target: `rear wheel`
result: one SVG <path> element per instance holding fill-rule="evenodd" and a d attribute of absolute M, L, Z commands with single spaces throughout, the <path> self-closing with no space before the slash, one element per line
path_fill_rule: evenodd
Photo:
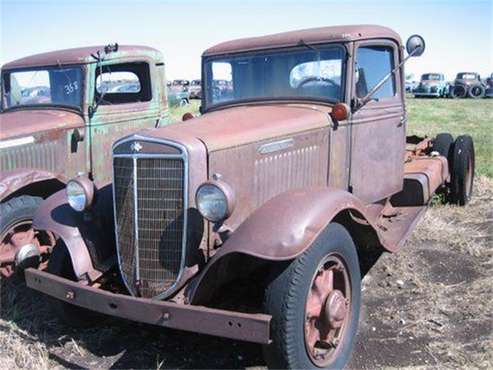
<path fill-rule="evenodd" d="M 439 133 L 433 141 L 433 151 L 436 151 L 441 155 L 448 159 L 451 158 L 454 140 L 452 135 L 448 133 Z"/>
<path fill-rule="evenodd" d="M 309 249 L 291 263 L 269 283 L 265 295 L 265 311 L 272 316 L 272 344 L 264 346 L 264 353 L 267 364 L 272 368 L 286 368 L 305 369 L 316 368 L 339 369 L 347 363 L 352 349 L 359 319 L 361 278 L 356 248 L 347 230 L 339 224 L 332 223 L 323 231 Z"/>
<path fill-rule="evenodd" d="M 62 319 L 67 325 L 78 327 L 89 327 L 105 319 L 103 315 L 57 299 L 52 299 L 51 303 L 54 310 Z M 72 264 L 71 259 L 66 246 L 63 240 L 59 239 L 53 250 L 53 252 L 48 263 L 47 272 L 60 277 L 73 281 L 77 281 Z"/>
<path fill-rule="evenodd" d="M 472 138 L 468 135 L 458 136 L 455 142 L 453 150 L 452 163 L 450 191 L 450 198 L 451 202 L 462 206 L 468 203 L 472 195 L 473 189 L 475 162 L 474 144 Z"/>

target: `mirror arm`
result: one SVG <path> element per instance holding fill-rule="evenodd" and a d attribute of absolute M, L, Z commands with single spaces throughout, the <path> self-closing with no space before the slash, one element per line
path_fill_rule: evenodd
<path fill-rule="evenodd" d="M 410 58 L 416 53 L 418 49 L 416 48 L 409 54 L 390 72 L 378 83 L 369 91 L 365 97 L 357 99 L 356 108 L 353 112 L 360 109 L 370 101 L 372 100 L 372 97 L 376 91 L 377 91 L 396 73 L 407 61 Z"/>

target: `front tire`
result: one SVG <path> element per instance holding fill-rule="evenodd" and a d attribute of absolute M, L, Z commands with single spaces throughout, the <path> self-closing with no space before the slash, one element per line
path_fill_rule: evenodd
<path fill-rule="evenodd" d="M 79 328 L 90 327 L 99 321 L 100 322 L 106 318 L 102 315 L 75 305 L 70 304 L 58 299 L 52 299 L 51 302 L 52 308 L 67 325 Z M 59 239 L 53 250 L 48 263 L 47 272 L 60 277 L 73 281 L 77 281 L 72 264 L 71 259 L 66 246 L 62 239 Z"/>
<path fill-rule="evenodd" d="M 33 233 L 32 228 L 32 223 L 35 212 L 43 200 L 43 198 L 25 195 L 12 198 L 4 203 L 0 204 L 0 255 L 11 253 L 16 250 L 16 239 L 22 238 L 26 237 L 29 233 Z M 14 273 L 14 264 L 0 267 L 0 276 L 9 277 Z"/>
<path fill-rule="evenodd" d="M 472 86 L 471 86 L 468 93 L 469 97 L 475 99 L 479 99 L 484 97 L 485 95 L 486 90 L 485 87 L 479 84 L 476 85 Z"/>
<path fill-rule="evenodd" d="M 451 97 L 455 99 L 460 98 L 464 98 L 467 96 L 468 92 L 467 88 L 465 86 L 461 85 L 455 85 L 457 86 L 453 86 L 451 90 Z"/>
<path fill-rule="evenodd" d="M 293 261 L 269 283 L 265 293 L 265 311 L 272 316 L 271 330 L 273 343 L 264 347 L 264 355 L 269 368 L 313 369 L 316 368 L 341 369 L 349 359 L 357 329 L 359 316 L 360 304 L 361 277 L 358 258 L 355 246 L 347 230 L 341 224 L 331 223 L 304 253 Z"/>

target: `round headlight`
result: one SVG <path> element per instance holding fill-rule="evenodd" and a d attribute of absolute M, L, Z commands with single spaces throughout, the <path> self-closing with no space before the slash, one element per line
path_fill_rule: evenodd
<path fill-rule="evenodd" d="M 67 199 L 70 206 L 76 211 L 81 212 L 88 208 L 91 204 L 93 199 L 94 191 L 94 186 L 92 182 L 87 178 L 83 177 L 78 177 L 78 178 L 71 180 L 67 183 L 66 189 Z"/>
<path fill-rule="evenodd" d="M 230 189 L 225 184 L 221 184 L 210 182 L 201 185 L 198 189 L 196 195 L 196 201 L 197 207 L 202 216 L 212 222 L 218 222 L 223 220 L 230 216 L 234 205 Z"/>

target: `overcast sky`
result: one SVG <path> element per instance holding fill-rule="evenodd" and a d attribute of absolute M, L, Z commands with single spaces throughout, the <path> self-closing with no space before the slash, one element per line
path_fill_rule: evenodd
<path fill-rule="evenodd" d="M 186 78 L 191 79 L 200 77 L 200 56 L 203 50 L 216 43 L 235 38 L 261 35 L 297 29 L 344 24 L 379 24 L 393 28 L 405 39 L 415 32 L 423 35 L 427 43 L 427 50 L 421 58 L 415 58 L 408 63 L 406 71 L 417 76 L 426 72 L 444 72 L 447 78 L 452 79 L 458 71 L 478 71 L 484 76 L 493 72 L 493 0 L 426 0 L 401 1 L 397 0 L 361 1 L 354 0 L 336 1 L 210 1 L 108 0 L 103 1 L 83 0 L 1 0 L 0 64 L 28 55 L 57 49 L 117 42 L 121 44 L 142 44 L 154 47 L 162 51 L 165 57 L 169 78 Z"/>

